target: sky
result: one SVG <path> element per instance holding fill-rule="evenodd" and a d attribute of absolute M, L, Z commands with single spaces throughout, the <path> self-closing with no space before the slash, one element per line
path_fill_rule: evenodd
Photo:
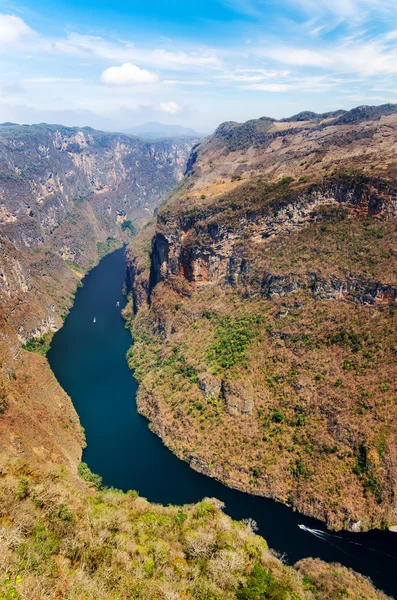
<path fill-rule="evenodd" d="M 42 122 L 91 127 L 119 131 L 150 121 L 184 125 L 205 133 L 211 132 L 223 121 L 242 121 L 263 116 L 278 118 L 290 116 L 304 110 L 323 112 L 365 104 L 397 103 L 397 0 L 66 0 L 17 1 L 0 0 L 0 122 L 36 123 Z"/>

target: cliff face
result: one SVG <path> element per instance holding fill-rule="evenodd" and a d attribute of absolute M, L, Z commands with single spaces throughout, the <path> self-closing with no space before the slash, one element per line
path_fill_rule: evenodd
<path fill-rule="evenodd" d="M 394 319 L 397 290 L 396 244 L 397 189 L 395 185 L 397 124 L 395 109 L 387 107 L 280 122 L 265 119 L 243 125 L 226 124 L 194 149 L 185 181 L 158 214 L 150 248 L 147 240 L 137 253 L 138 238 L 130 250 L 130 276 L 137 315 L 133 324 L 135 346 L 130 360 L 140 382 L 139 410 L 152 421 L 154 429 L 175 452 L 194 467 L 236 488 L 276 498 L 325 521 L 332 527 L 358 530 L 394 523 L 397 518 L 394 492 L 397 476 L 395 323 Z"/>
<path fill-rule="evenodd" d="M 219 501 L 207 499 L 194 506 L 166 508 L 148 503 L 134 492 L 100 489 L 99 479 L 84 466 L 76 473 L 83 441 L 78 418 L 69 399 L 54 378 L 44 357 L 20 348 L 23 341 L 46 334 L 61 324 L 61 313 L 69 309 L 78 278 L 105 252 L 128 239 L 129 220 L 138 221 L 160 201 L 181 171 L 186 142 L 161 142 L 158 146 L 97 132 L 40 126 L 36 128 L 16 128 L 2 140 L 4 177 L 0 176 L 2 226 L 0 230 L 0 564 L 0 596 L 34 600 L 58 597 L 97 599 L 136 597 L 153 598 L 216 598 L 220 600 L 249 595 L 259 587 L 270 597 L 321 599 L 357 594 L 370 599 L 387 600 L 367 579 L 339 565 L 307 559 L 290 568 L 269 551 L 265 541 L 253 533 L 254 522 L 234 523 L 222 513 Z M 176 333 L 168 307 L 176 314 L 182 307 L 181 299 L 192 298 L 193 277 L 183 273 L 172 276 L 168 257 L 177 253 L 168 234 L 153 242 L 159 258 L 150 262 L 153 226 L 145 227 L 130 248 L 130 279 L 136 304 L 148 317 L 150 328 L 139 332 L 153 342 L 148 351 L 158 352 L 157 340 Z M 189 378 L 214 408 L 220 394 L 227 396 L 230 409 L 250 414 L 256 401 L 247 387 L 242 407 L 243 388 L 210 372 L 197 376 L 174 345 L 167 366 L 179 364 L 179 381 Z M 153 395 L 148 395 L 155 426 L 168 442 L 166 423 Z M 173 278 L 173 284 L 161 315 L 162 294 L 157 291 Z M 191 462 L 196 468 L 210 469 L 193 446 Z M 216 306 L 211 297 L 199 308 L 207 307 L 206 320 Z M 195 329 L 198 313 L 181 311 Z M 148 161 L 150 176 L 139 170 L 144 155 Z M 142 356 L 142 372 L 147 369 L 147 356 Z M 148 315 L 148 302 L 152 299 L 154 312 Z M 156 355 L 157 365 L 166 357 Z M 184 433 L 191 434 L 188 421 Z M 129 195 L 131 186 L 137 195 Z"/>
<path fill-rule="evenodd" d="M 320 272 L 316 273 L 308 270 L 281 275 L 264 271 L 261 278 L 253 281 L 250 272 L 255 266 L 249 252 L 253 245 L 259 251 L 263 245 L 281 236 L 292 236 L 311 224 L 320 223 L 326 220 L 326 210 L 345 211 L 344 215 L 353 218 L 372 218 L 382 222 L 397 218 L 397 189 L 392 184 L 385 186 L 384 182 L 363 176 L 352 176 L 342 174 L 318 185 L 307 186 L 303 185 L 292 191 L 289 182 L 279 184 L 265 191 L 261 203 L 258 197 L 253 200 L 253 195 L 260 196 L 261 184 L 245 186 L 238 194 L 250 194 L 249 203 L 235 202 L 230 213 L 230 198 L 216 204 L 216 212 L 210 207 L 203 207 L 185 221 L 183 216 L 177 215 L 177 220 L 165 210 L 161 211 L 157 224 L 157 231 L 153 239 L 151 284 L 182 274 L 193 285 L 224 284 L 247 286 L 252 294 L 260 293 L 268 298 L 312 285 L 313 290 L 329 298 L 348 298 L 360 303 L 388 302 L 396 298 L 396 288 L 379 281 L 360 280 L 352 273 L 333 277 L 327 281 Z"/>
<path fill-rule="evenodd" d="M 106 252 L 131 239 L 132 227 L 139 229 L 150 217 L 154 210 L 181 178 L 194 140 L 163 140 L 151 143 L 126 135 L 106 133 L 86 128 L 68 128 L 43 124 L 30 126 L 0 126 L 0 381 L 7 394 L 12 394 L 17 386 L 17 394 L 8 399 L 4 418 L 0 417 L 1 440 L 0 451 L 35 458 L 33 448 L 34 430 L 39 439 L 46 439 L 46 434 L 37 430 L 40 419 L 39 397 L 27 382 L 23 391 L 23 373 L 31 371 L 32 356 L 20 349 L 30 338 L 38 338 L 58 328 L 72 303 L 76 287 L 83 274 Z M 63 450 L 70 445 L 72 455 L 77 458 L 81 453 L 81 438 L 78 420 L 69 401 L 55 382 L 53 394 L 47 397 L 47 407 L 53 418 L 47 429 L 49 437 L 42 447 L 47 447 L 48 455 L 62 459 Z M 43 390 L 52 385 L 52 375 L 44 360 L 38 369 L 39 377 L 35 384 Z M 69 415 L 73 426 L 70 431 L 56 434 L 58 415 L 60 420 L 59 426 L 65 428 L 61 411 Z M 19 435 L 24 431 L 29 410 L 32 435 Z M 12 439 L 23 439 L 18 451 Z M 17 385 L 12 376 L 20 372 Z M 56 417 L 59 404 L 64 407 Z M 63 447 L 58 441 L 64 437 Z"/>
<path fill-rule="evenodd" d="M 61 295 L 70 294 L 76 282 L 76 272 L 89 268 L 109 244 L 129 239 L 121 226 L 132 221 L 137 228 L 148 219 L 154 209 L 181 178 L 193 141 L 185 140 L 167 140 L 150 143 L 130 136 L 100 132 L 86 128 L 81 129 L 42 125 L 34 126 L 0 126 L 0 240 L 1 248 L 0 299 L 4 306 L 2 313 L 8 321 L 12 311 L 13 326 L 22 341 L 61 325 L 60 315 L 71 301 Z M 15 308 L 26 295 L 36 304 L 30 319 Z M 59 304 L 67 305 L 61 310 Z"/>
<path fill-rule="evenodd" d="M 115 219 L 118 210 L 135 210 L 134 218 L 150 213 L 158 206 L 159 196 L 163 197 L 182 177 L 193 140 L 185 139 L 163 140 L 150 143 L 131 136 L 101 132 L 86 128 L 81 129 L 46 125 L 28 126 L 0 126 L 1 191 L 2 195 L 0 224 L 13 223 L 28 216 L 36 223 L 38 215 L 43 235 L 48 235 L 51 229 L 59 225 L 59 218 L 65 211 L 65 205 L 74 198 L 79 199 L 92 195 L 96 209 L 112 213 Z M 112 206 L 112 201 L 117 199 L 119 203 L 117 207 Z"/>

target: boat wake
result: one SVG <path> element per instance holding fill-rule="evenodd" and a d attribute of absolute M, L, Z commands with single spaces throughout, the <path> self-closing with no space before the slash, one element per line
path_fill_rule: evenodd
<path fill-rule="evenodd" d="M 303 530 L 329 543 L 335 540 L 341 540 L 342 542 L 361 547 L 368 551 L 377 553 L 392 559 L 397 560 L 397 555 L 392 555 L 370 547 L 364 544 L 359 543 L 344 537 L 333 534 L 322 530 L 310 528 L 302 524 L 299 524 L 298 527 Z M 339 548 L 341 548 L 335 544 L 332 544 Z"/>

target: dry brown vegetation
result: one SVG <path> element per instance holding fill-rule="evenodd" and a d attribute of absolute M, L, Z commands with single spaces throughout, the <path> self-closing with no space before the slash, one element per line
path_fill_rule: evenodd
<path fill-rule="evenodd" d="M 269 495 L 326 521 L 331 528 L 366 529 L 395 524 L 395 487 L 397 478 L 396 411 L 397 385 L 395 315 L 397 292 L 395 158 L 392 151 L 397 123 L 388 106 L 377 114 L 345 114 L 342 119 L 298 121 L 280 136 L 274 132 L 275 122 L 224 125 L 198 147 L 190 172 L 183 185 L 159 212 L 151 255 L 150 287 L 141 283 L 150 276 L 142 256 L 130 268 L 137 314 L 131 325 L 135 342 L 129 361 L 140 383 L 138 398 L 139 410 L 153 422 L 154 429 L 177 455 L 209 475 L 235 487 L 258 494 Z M 243 175 L 220 193 L 221 173 L 238 173 Z M 322 161 L 311 160 L 321 145 Z M 134 266 L 139 265 L 139 279 L 134 279 Z M 150 293 L 149 306 L 143 299 L 148 288 Z M 380 159 L 388 166 L 381 176 Z M 243 164 L 237 156 L 245 154 Z M 338 170 L 343 157 L 343 171 Z"/>
<path fill-rule="evenodd" d="M 250 524 L 234 522 L 222 512 L 218 500 L 206 499 L 196 505 L 178 507 L 153 505 L 133 492 L 125 494 L 115 490 L 90 491 L 82 485 L 78 489 L 68 481 L 66 468 L 35 471 L 21 463 L 12 465 L 2 463 L 0 470 L 0 598 L 7 600 L 54 600 L 64 598 L 70 600 L 126 600 L 130 599 L 159 600 L 242 600 L 254 597 L 278 600 L 296 600 L 337 599 L 343 595 L 370 600 L 386 600 L 386 596 L 375 590 L 370 581 L 338 565 L 327 565 L 318 561 L 304 561 L 294 568 L 285 565 L 270 552 L 265 541 L 253 533 Z"/>
<path fill-rule="evenodd" d="M 304 115 L 285 123 L 263 120 L 245 125 L 227 124 L 197 150 L 197 160 L 192 160 L 190 175 L 160 214 L 157 232 L 169 236 L 170 248 L 182 232 L 182 262 L 175 251 L 173 264 L 154 265 L 149 261 L 154 227 L 143 230 L 140 243 L 129 250 L 134 303 L 142 308 L 135 319 L 130 305 L 125 314 L 137 340 L 135 350 L 129 358 L 141 382 L 139 404 L 168 445 L 184 459 L 199 458 L 202 469 L 234 486 L 260 493 L 270 485 L 274 496 L 320 516 L 337 528 L 363 516 L 363 527 L 392 521 L 390 509 L 395 474 L 394 417 L 394 313 L 390 295 L 395 282 L 393 226 L 382 215 L 371 221 L 368 201 L 344 220 L 305 214 L 303 225 L 269 241 L 251 246 L 249 229 L 241 240 L 235 224 L 282 210 L 307 192 L 304 177 L 316 184 L 315 204 L 327 188 L 321 175 L 339 167 L 359 168 L 382 183 L 384 170 L 392 174 L 396 118 L 388 108 L 361 123 L 347 119 L 335 126 L 337 115 L 320 118 Z M 9 170 L 1 173 L 0 310 L 0 600 L 126 600 L 247 600 L 253 597 L 283 600 L 336 600 L 344 596 L 374 600 L 386 599 L 368 580 L 342 567 L 307 558 L 294 568 L 284 565 L 246 523 L 235 523 L 222 513 L 219 501 L 207 499 L 195 506 L 163 507 L 151 504 L 133 492 L 101 489 L 100 479 L 79 463 L 84 438 L 70 400 L 57 383 L 43 355 L 48 344 L 46 333 L 59 327 L 72 304 L 78 279 L 104 254 L 128 238 L 121 230 L 125 215 L 145 221 L 148 187 L 152 208 L 182 170 L 187 146 L 160 142 L 154 156 L 172 166 L 157 172 L 156 186 L 152 186 L 152 163 L 143 157 L 138 197 L 124 178 L 128 171 L 136 183 L 135 162 L 125 143 L 124 154 L 112 158 L 113 134 L 87 134 L 66 128 L 4 127 L 2 148 Z M 354 272 L 389 288 L 378 290 L 376 308 L 333 301 L 325 284 L 331 278 L 348 285 L 354 256 Z M 282 297 L 275 286 L 262 287 L 264 269 L 288 279 L 292 265 L 297 284 Z M 227 249 L 219 272 L 206 264 L 213 250 L 213 232 L 218 249 Z M 41 157 L 42 138 L 56 137 L 50 161 Z M 223 269 L 236 250 L 239 259 L 226 278 Z M 390 181 L 382 193 L 374 183 L 375 197 L 393 197 Z M 318 486 L 320 502 L 313 503 L 312 486 Z M 336 471 L 331 483 L 323 473 L 331 467 Z M 313 279 L 313 271 L 322 271 L 328 280 Z M 26 151 L 12 152 L 22 140 Z M 368 244 L 368 257 L 359 245 Z M 307 258 L 296 263 L 297 252 Z M 373 299 L 373 289 L 363 290 Z"/>

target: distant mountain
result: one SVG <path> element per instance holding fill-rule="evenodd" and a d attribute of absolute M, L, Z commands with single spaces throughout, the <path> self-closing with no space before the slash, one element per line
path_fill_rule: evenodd
<path fill-rule="evenodd" d="M 134 127 L 124 130 L 125 133 L 135 135 L 143 138 L 150 139 L 169 137 L 186 137 L 203 138 L 207 134 L 199 133 L 192 128 L 188 128 L 178 125 L 169 125 L 158 122 L 150 122 L 145 124 Z"/>

